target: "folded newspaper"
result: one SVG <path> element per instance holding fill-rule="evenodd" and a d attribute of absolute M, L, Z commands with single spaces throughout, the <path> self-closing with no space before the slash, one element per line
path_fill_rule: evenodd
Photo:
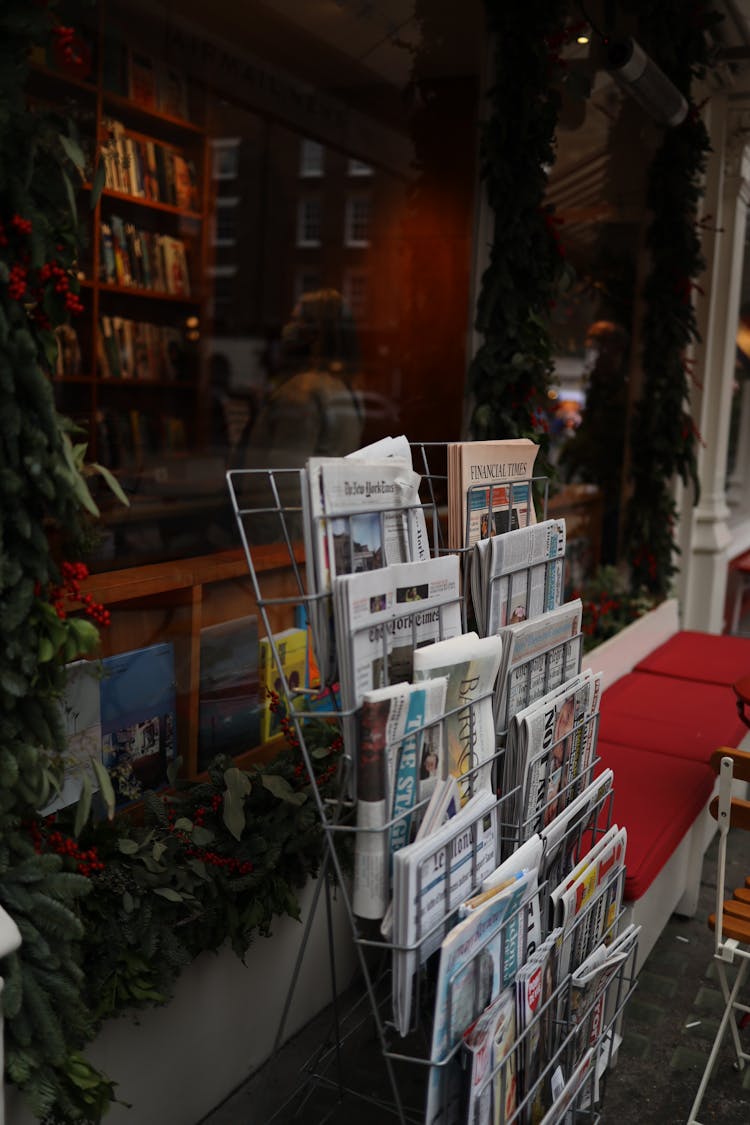
<path fill-rule="evenodd" d="M 498 637 L 480 638 L 472 632 L 417 649 L 414 654 L 414 678 L 416 682 L 437 676 L 447 676 L 446 711 L 446 745 L 445 772 L 457 777 L 462 803 L 480 788 L 492 789 L 492 765 L 496 749 L 492 696 L 501 663 L 502 643 Z"/>
<path fill-rule="evenodd" d="M 458 558 L 447 555 L 422 562 L 398 564 L 369 572 L 335 577 L 333 585 L 336 642 L 340 656 L 339 665 L 345 744 L 353 755 L 352 766 L 356 774 L 357 731 L 353 711 L 361 706 L 365 693 L 371 690 L 412 679 L 414 648 L 460 634 L 461 622 Z"/>
<path fill-rule="evenodd" d="M 518 712 L 580 671 L 583 649 L 581 632 L 582 606 L 580 599 L 574 599 L 535 619 L 505 626 L 499 632 L 503 642 L 503 658 L 496 696 L 496 723 L 499 734 L 506 732 L 511 718 Z"/>
<path fill-rule="evenodd" d="M 510 987 L 504 990 L 484 1011 L 464 1034 L 464 1050 L 467 1057 L 468 1079 L 466 1125 L 496 1125 L 511 1120 L 517 1106 L 517 1067 L 515 1045 L 517 1034 L 514 990 Z"/>
<path fill-rule="evenodd" d="M 530 619 L 557 607 L 562 601 L 563 593 L 566 538 L 565 519 L 550 519 L 538 524 L 476 541 L 471 572 L 471 593 L 478 630 L 483 635 L 491 635 L 507 624 Z"/>
<path fill-rule="evenodd" d="M 448 547 L 452 550 L 473 546 L 478 540 L 536 522 L 532 493 L 533 472 L 538 446 L 527 438 L 453 443 L 448 446 Z"/>
<path fill-rule="evenodd" d="M 418 968 L 440 945 L 445 934 L 451 927 L 460 904 L 478 890 L 483 880 L 496 866 L 497 836 L 495 795 L 487 791 L 480 791 L 464 805 L 460 811 L 429 835 L 397 851 L 393 858 L 393 995 L 395 1024 L 402 1036 L 407 1034 L 411 1023 L 413 980 Z"/>
<path fill-rule="evenodd" d="M 303 524 L 307 569 L 307 590 L 312 596 L 310 617 L 318 661 L 325 683 L 335 677 L 335 653 L 332 642 L 330 590 L 335 575 L 371 571 L 390 564 L 428 559 L 430 555 L 424 513 L 419 501 L 420 476 L 412 470 L 410 452 L 406 461 L 400 445 L 396 444 L 393 455 L 376 460 L 361 451 L 348 458 L 310 458 L 307 463 L 302 489 Z"/>
<path fill-rule="evenodd" d="M 588 779 L 594 761 L 601 676 L 587 670 L 568 680 L 513 716 L 508 726 L 503 792 L 515 794 L 511 818 L 519 827 L 521 841 L 538 832 L 572 799 L 581 787 L 580 782 Z"/>
<path fill-rule="evenodd" d="M 441 677 L 418 684 L 399 684 L 365 693 L 362 705 L 357 776 L 357 830 L 355 838 L 353 909 L 358 916 L 373 919 L 382 918 L 390 898 L 390 874 L 392 854 L 410 841 L 413 811 L 418 804 L 428 799 L 443 768 L 442 724 L 438 721 L 444 711 L 447 680 Z"/>

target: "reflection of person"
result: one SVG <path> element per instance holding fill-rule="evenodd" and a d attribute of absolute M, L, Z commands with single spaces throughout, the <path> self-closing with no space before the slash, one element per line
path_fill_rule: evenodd
<path fill-rule="evenodd" d="M 525 606 L 518 606 L 513 611 L 510 618 L 510 623 L 516 623 L 524 621 L 526 618 Z"/>
<path fill-rule="evenodd" d="M 287 467 L 302 466 L 309 456 L 343 456 L 359 445 L 362 429 L 361 407 L 350 381 L 358 365 L 358 351 L 354 323 L 337 291 L 325 289 L 303 295 L 282 331 L 280 375 L 262 407 L 249 435 L 249 454 L 273 454 L 275 464 Z"/>
<path fill-rule="evenodd" d="M 363 426 L 360 402 L 351 382 L 358 365 L 358 352 L 354 322 L 346 310 L 340 295 L 336 290 L 321 290 L 303 295 L 282 331 L 280 370 L 251 427 L 244 454 L 244 468 L 277 470 L 303 467 L 310 456 L 344 456 L 359 447 Z M 257 518 L 252 529 L 256 542 L 279 538 L 279 520 L 273 515 Z M 293 480 L 276 477 L 282 505 L 299 506 L 299 488 Z M 259 494 L 242 498 L 247 507 L 269 508 L 276 504 L 268 489 L 259 479 L 254 485 Z M 295 535 L 298 529 L 287 526 L 289 533 Z"/>

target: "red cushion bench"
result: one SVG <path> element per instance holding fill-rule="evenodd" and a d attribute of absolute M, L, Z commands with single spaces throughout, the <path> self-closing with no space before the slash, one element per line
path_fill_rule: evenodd
<path fill-rule="evenodd" d="M 715 780 L 708 763 L 713 750 L 720 745 L 738 745 L 748 733 L 738 717 L 732 683 L 750 667 L 750 639 L 678 630 L 677 603 L 671 600 L 586 656 L 585 666 L 602 671 L 604 679 L 598 740 L 599 770 L 609 766 L 615 772 L 613 821 L 628 829 L 625 892 L 626 919 L 642 925 L 637 967 L 641 966 L 672 912 L 690 915 L 696 910 L 704 852 L 716 827 L 706 812 Z"/>

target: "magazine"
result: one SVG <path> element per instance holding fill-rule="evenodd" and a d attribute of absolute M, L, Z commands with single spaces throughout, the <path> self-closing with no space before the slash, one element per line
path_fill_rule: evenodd
<path fill-rule="evenodd" d="M 538 446 L 527 438 L 453 443 L 448 446 L 448 548 L 454 550 L 471 547 L 479 540 L 536 522 L 531 485 Z"/>
<path fill-rule="evenodd" d="M 464 1034 L 464 1050 L 468 1060 L 467 1109 L 465 1119 L 468 1125 L 502 1125 L 511 1118 L 516 1109 L 517 1069 L 515 1053 L 512 1048 L 516 1038 L 514 990 L 510 987 L 505 989 L 483 1012 Z"/>
<path fill-rule="evenodd" d="M 492 764 L 496 750 L 495 732 L 493 718 L 492 693 L 500 666 L 503 642 L 497 637 L 480 638 L 472 632 L 419 648 L 414 654 L 414 678 L 417 682 L 426 677 L 447 676 L 446 713 L 446 736 L 447 748 L 445 770 L 458 779 L 460 796 L 463 803 L 480 788 L 492 788 Z"/>
<path fill-rule="evenodd" d="M 592 829 L 597 820 L 607 821 L 606 807 L 612 796 L 614 778 L 613 771 L 607 768 L 546 825 L 541 834 L 544 844 L 544 858 L 539 877 L 546 879 L 553 888 L 566 878 L 574 868 L 584 832 Z"/>
<path fill-rule="evenodd" d="M 435 999 L 431 1057 L 432 1064 L 442 1064 L 473 1022 L 515 977 L 524 956 L 524 927 L 520 919 L 532 879 L 531 872 L 522 872 L 496 891 L 492 898 L 470 914 L 447 934 L 441 946 Z M 429 1072 L 425 1120 L 432 1125 L 458 1125 L 462 1120 L 462 1077 L 460 1057 L 457 1053 L 446 1065 L 432 1065 Z"/>
<path fill-rule="evenodd" d="M 554 519 L 481 540 L 474 545 L 474 557 L 471 569 L 471 592 L 477 626 L 482 635 L 491 635 L 507 624 L 530 619 L 557 607 L 563 600 L 566 528 L 564 519 Z"/>
<path fill-rule="evenodd" d="M 517 1060 L 519 1080 L 518 1085 L 519 1125 L 533 1125 L 541 1119 L 552 1102 L 550 1062 L 554 1055 L 555 1045 L 555 1011 L 554 998 L 558 983 L 558 960 L 563 931 L 559 927 L 551 933 L 537 952 L 519 970 L 516 979 L 518 1054 Z"/>
<path fill-rule="evenodd" d="M 563 884 L 553 890 L 551 897 L 557 920 L 565 931 L 560 960 L 560 970 L 563 975 L 575 970 L 611 929 L 621 905 L 627 835 L 626 829 L 613 825 L 590 850 Z"/>
<path fill-rule="evenodd" d="M 382 918 L 389 901 L 391 855 L 410 841 L 411 812 L 419 802 L 427 799 L 435 787 L 442 763 L 442 727 L 438 720 L 445 707 L 446 681 L 445 677 L 426 681 L 420 685 L 398 684 L 366 693 L 362 705 L 357 776 L 357 831 L 355 839 L 353 898 L 354 913 L 363 918 Z"/>
<path fill-rule="evenodd" d="M 461 810 L 433 833 L 399 850 L 393 857 L 393 969 L 394 1022 L 402 1036 L 407 1034 L 411 1022 L 412 982 L 418 968 L 440 945 L 461 903 L 478 889 L 484 879 L 496 866 L 497 827 L 495 798 L 491 792 L 480 791 L 464 805 Z"/>
<path fill-rule="evenodd" d="M 516 877 L 524 870 L 530 872 L 529 893 L 526 910 L 526 928 L 525 945 L 527 957 L 531 956 L 539 947 L 541 940 L 541 922 L 538 883 L 544 852 L 544 842 L 540 836 L 536 836 L 519 847 L 502 863 L 484 879 L 480 892 L 462 904 L 459 910 L 459 916 L 464 917 L 473 910 L 483 905 L 495 892 L 497 888 L 506 884 L 508 880 Z"/>
<path fill-rule="evenodd" d="M 535 700 L 580 672 L 583 648 L 581 635 L 582 605 L 580 599 L 574 599 L 535 619 L 505 626 L 500 632 L 503 642 L 503 658 L 496 696 L 496 720 L 498 733 L 505 732 L 512 717 Z"/>

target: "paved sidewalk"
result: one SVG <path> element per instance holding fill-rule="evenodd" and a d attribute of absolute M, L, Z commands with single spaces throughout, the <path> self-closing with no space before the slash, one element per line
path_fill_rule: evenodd
<path fill-rule="evenodd" d="M 607 1076 L 600 1125 L 685 1125 L 723 1005 L 713 959 L 713 936 L 705 921 L 714 908 L 717 836 L 707 853 L 698 912 L 693 920 L 672 917 L 639 975 L 639 986 L 626 1009 L 619 1065 Z M 203 1120 L 200 1125 L 341 1125 L 385 1125 L 394 1118 L 379 1105 L 347 1097 L 340 1102 L 337 1091 L 316 1087 L 294 1096 L 304 1062 L 325 1044 L 332 1023 L 329 1011 L 314 1020 L 219 1108 Z M 748 1125 L 750 1121 L 750 1067 L 741 1075 L 732 1068 L 731 1046 L 727 1045 L 703 1104 L 701 1120 L 706 1125 Z M 389 1086 L 370 1018 L 363 1009 L 361 1025 L 352 1032 L 343 1062 L 344 1084 L 360 1091 L 365 1090 L 376 1100 L 389 1097 Z M 741 831 L 730 834 L 727 887 L 741 885 L 750 868 L 750 837 Z M 422 1074 L 411 1065 L 398 1078 L 413 1125 L 422 1125 Z M 744 1032 L 750 1046 L 750 1027 Z"/>

